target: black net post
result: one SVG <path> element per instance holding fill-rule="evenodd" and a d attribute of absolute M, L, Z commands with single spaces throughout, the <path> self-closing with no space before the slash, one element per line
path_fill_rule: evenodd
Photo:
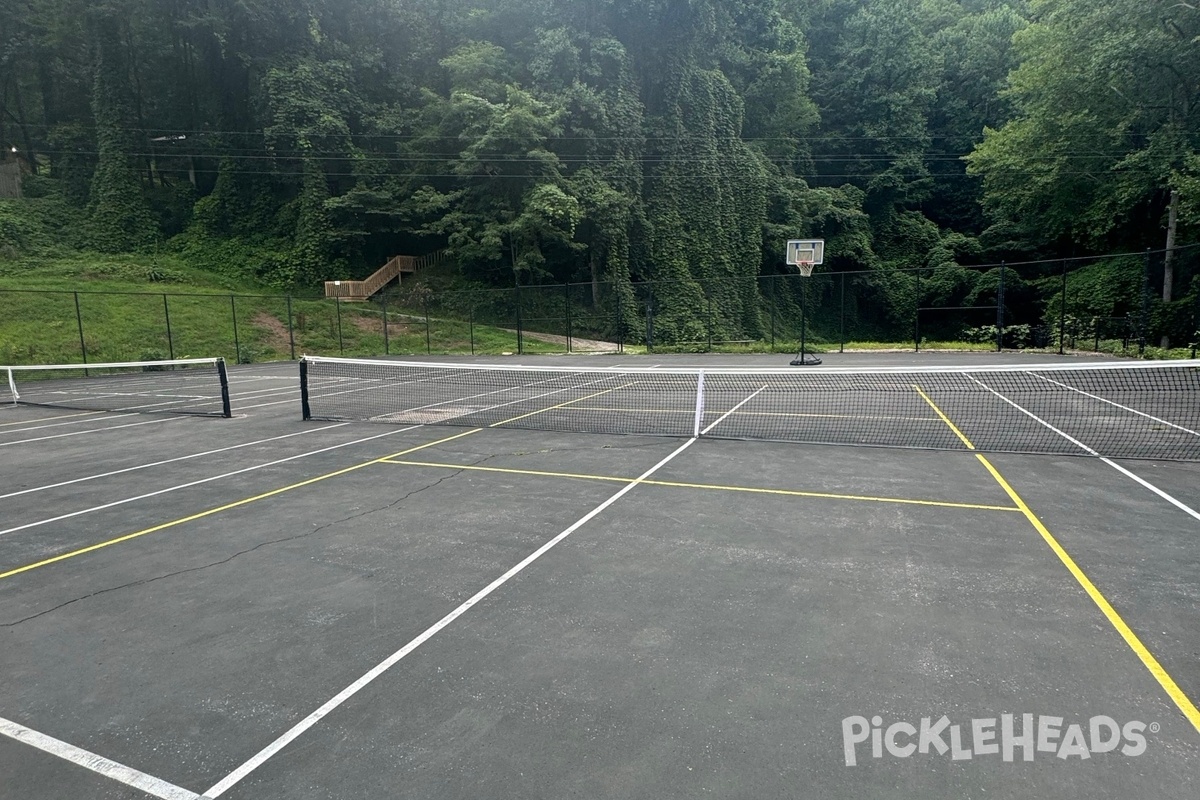
<path fill-rule="evenodd" d="M 293 324 L 292 297 L 289 293 L 287 296 L 287 307 L 288 327 L 290 354 L 291 360 L 295 360 L 295 344 Z"/>
<path fill-rule="evenodd" d="M 169 358 L 174 360 L 173 338 L 170 317 L 168 295 L 163 292 L 163 303 L 165 324 L 168 342 L 169 354 Z"/>
<path fill-rule="evenodd" d="M 1065 335 L 1067 320 L 1067 292 L 1068 284 L 1067 261 L 1063 259 L 1061 274 L 1061 286 L 1059 332 L 1059 347 L 1058 351 L 1060 355 L 1065 354 Z"/>
<path fill-rule="evenodd" d="M 222 416 L 228 419 L 232 417 L 227 371 L 224 358 L 218 358 L 216 364 L 220 383 L 223 412 Z"/>
<path fill-rule="evenodd" d="M 309 398 L 308 363 L 306 359 L 301 359 L 299 365 L 300 386 L 301 390 L 302 419 L 307 421 L 312 418 Z"/>
<path fill-rule="evenodd" d="M 565 323 L 568 355 L 572 352 L 572 325 L 571 306 L 570 283 L 568 282 L 564 284 L 565 318 Z"/>
<path fill-rule="evenodd" d="M 1145 252 L 1143 264 L 1141 294 L 1141 307 L 1138 325 L 1138 355 L 1144 355 L 1146 345 L 1149 303 L 1149 279 L 1151 256 L 1151 251 L 1148 247 Z"/>
<path fill-rule="evenodd" d="M 74 297 L 74 302 L 77 320 L 77 325 L 81 350 L 82 359 L 84 364 L 88 363 L 86 346 L 80 306 L 79 294 L 77 291 L 73 293 Z M 85 377 L 89 373 L 85 369 Z"/>
<path fill-rule="evenodd" d="M 382 324 L 385 349 L 385 355 L 390 355 L 390 348 L 388 322 L 387 295 L 385 291 L 380 294 L 381 300 Z"/>
<path fill-rule="evenodd" d="M 231 308 L 231 315 L 232 325 L 235 347 L 235 362 L 239 364 L 242 362 L 240 351 L 240 341 L 236 313 L 236 302 L 235 295 L 230 294 Z"/>
<path fill-rule="evenodd" d="M 997 305 L 996 342 L 997 352 L 1003 351 L 1003 344 L 1004 326 L 1005 322 L 1004 317 L 1006 263 L 1001 260 L 1000 267 L 1000 271 L 997 294 Z"/>

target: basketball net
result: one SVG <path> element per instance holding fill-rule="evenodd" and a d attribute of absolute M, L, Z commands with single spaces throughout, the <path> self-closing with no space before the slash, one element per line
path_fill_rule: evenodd
<path fill-rule="evenodd" d="M 802 277 L 811 277 L 814 267 L 814 263 L 810 261 L 798 261 L 797 266 Z"/>

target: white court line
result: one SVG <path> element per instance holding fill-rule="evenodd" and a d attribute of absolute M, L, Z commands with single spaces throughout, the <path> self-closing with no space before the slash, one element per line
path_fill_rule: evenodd
<path fill-rule="evenodd" d="M 175 420 L 186 419 L 183 415 L 160 418 L 142 422 L 106 427 L 40 437 L 9 442 L 0 443 L 0 447 L 5 447 L 48 440 L 103 432 Z"/>
<path fill-rule="evenodd" d="M 204 793 L 203 798 L 216 798 L 234 786 L 333 711 L 400 661 L 510 580 L 554 547 L 652 475 L 698 440 L 692 437 L 656 464 L 518 563 L 340 692 Z"/>
<path fill-rule="evenodd" d="M 58 488 L 74 484 L 108 477 L 183 461 L 280 440 L 345 426 L 350 423 L 338 423 L 331 425 L 224 447 L 188 455 L 130 467 L 42 486 L 31 488 L 0 495 L 0 500 L 31 493 Z"/>
<path fill-rule="evenodd" d="M 705 435 L 723 421 L 756 396 L 767 388 L 767 386 L 763 386 L 744 399 L 703 430 L 700 435 Z"/>
<path fill-rule="evenodd" d="M 972 376 L 967 377 L 1003 401 L 1055 433 L 1061 436 L 1090 454 L 1097 457 L 1103 462 L 1158 495 L 1165 500 L 1196 519 L 1200 521 L 1200 512 L 1190 507 L 1168 493 L 1108 458 L 1101 456 L 1098 452 L 1029 411 Z"/>
<path fill-rule="evenodd" d="M 1029 373 L 1037 378 L 1102 402 L 1131 413 L 1195 436 L 1200 436 L 1198 432 L 1157 417 L 1074 387 L 1034 373 Z"/>
<path fill-rule="evenodd" d="M 6 529 L 0 531 L 1 536 L 129 503 L 200 485 L 222 479 L 270 467 L 349 446 L 359 444 L 421 427 L 420 425 L 413 425 L 384 433 L 331 446 L 295 455 L 285 458 L 190 482 L 80 510 Z"/>
<path fill-rule="evenodd" d="M 19 420 L 8 422 L 0 423 L 0 427 L 5 427 L 19 425 L 27 425 L 33 422 L 40 422 L 58 419 L 63 419 L 88 416 L 95 416 L 101 414 L 108 413 L 101 411 L 88 411 L 83 412 L 24 420 Z M 19 404 L 5 403 L 6 408 L 19 407 Z"/>
<path fill-rule="evenodd" d="M 30 431 L 56 427 L 76 425 L 94 421 L 90 419 L 79 419 L 69 422 L 61 422 L 42 425 L 37 425 L 21 428 L 15 428 L 8 430 L 0 431 L 0 435 L 15 434 L 21 434 Z M 115 414 L 106 418 L 108 419 L 118 419 L 126 417 L 135 416 L 132 412 L 131 413 Z M 30 420 L 25 423 L 36 422 L 41 420 Z M 92 415 L 105 412 L 90 412 Z"/>
<path fill-rule="evenodd" d="M 115 781 L 134 788 L 163 800 L 200 800 L 200 795 L 145 773 L 100 756 L 6 719 L 0 717 L 0 734 L 49 754 L 65 760 Z"/>

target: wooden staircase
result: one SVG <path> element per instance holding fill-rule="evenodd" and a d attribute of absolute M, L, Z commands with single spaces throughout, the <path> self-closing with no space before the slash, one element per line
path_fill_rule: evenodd
<path fill-rule="evenodd" d="M 343 301 L 366 301 L 385 287 L 394 279 L 401 279 L 404 273 L 413 274 L 425 268 L 442 263 L 445 259 L 444 251 L 440 250 L 426 256 L 394 256 L 382 267 L 364 280 L 324 281 L 325 296 Z"/>

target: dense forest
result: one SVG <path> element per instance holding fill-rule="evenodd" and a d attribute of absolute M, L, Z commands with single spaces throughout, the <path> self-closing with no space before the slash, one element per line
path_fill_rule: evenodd
<path fill-rule="evenodd" d="M 653 280 L 657 335 L 665 340 L 700 337 L 700 309 L 717 307 L 723 334 L 753 338 L 763 335 L 763 277 L 785 273 L 784 244 L 788 238 L 826 238 L 826 273 L 848 272 L 855 320 L 881 331 L 907 322 L 911 306 L 997 303 L 997 264 L 1164 250 L 1170 229 L 1179 248 L 1200 239 L 1200 7 L 1173 0 L 216 0 L 0 0 L 0 144 L 25 164 L 24 200 L 37 216 L 0 206 L 0 258 L 20 258 L 46 243 L 106 253 L 168 248 L 198 265 L 283 289 L 369 274 L 393 255 L 444 252 L 455 267 L 449 288 L 592 282 L 589 303 L 637 302 L 635 284 Z M 1145 280 L 1159 333 L 1191 337 L 1200 279 L 1193 250 L 1157 257 L 1148 279 L 1140 257 L 1073 261 L 1075 313 L 1113 316 L 1132 310 Z M 1058 265 L 1009 272 L 1013 317 L 1041 323 L 1057 313 Z"/>

